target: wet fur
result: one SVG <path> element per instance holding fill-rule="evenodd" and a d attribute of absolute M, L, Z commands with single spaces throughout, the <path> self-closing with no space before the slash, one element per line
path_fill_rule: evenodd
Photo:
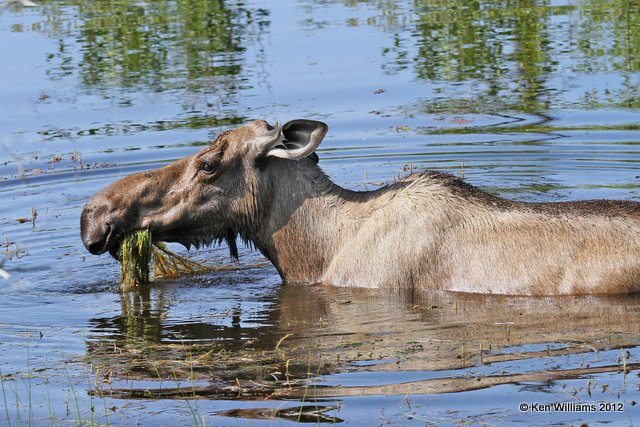
<path fill-rule="evenodd" d="M 268 203 L 277 209 L 258 209 L 265 216 L 258 216 L 252 230 L 243 234 L 269 257 L 286 280 L 298 282 L 318 282 L 339 286 L 370 287 L 408 287 L 486 293 L 533 295 L 635 292 L 640 288 L 640 237 L 640 203 L 618 201 L 590 201 L 528 204 L 510 201 L 485 192 L 451 175 L 437 172 L 420 172 L 374 192 L 352 192 L 336 186 L 317 168 L 308 162 L 278 164 L 276 169 L 281 182 L 295 182 L 297 176 L 304 176 L 303 193 L 296 198 L 279 199 L 276 194 L 291 194 L 291 189 L 278 192 L 266 188 L 265 193 L 275 195 Z"/>

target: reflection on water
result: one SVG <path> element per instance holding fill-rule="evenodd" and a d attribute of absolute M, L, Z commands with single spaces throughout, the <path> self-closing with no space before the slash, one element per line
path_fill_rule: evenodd
<path fill-rule="evenodd" d="M 274 398 L 302 398 L 312 384 L 315 397 L 360 396 L 386 394 L 457 392 L 505 384 L 568 379 L 609 372 L 619 373 L 615 392 L 622 401 L 626 401 L 626 379 L 629 372 L 639 368 L 640 325 L 634 321 L 640 313 L 640 296 L 613 298 L 520 298 L 441 293 L 386 292 L 287 285 L 275 289 L 277 296 L 267 294 L 260 301 L 260 320 L 237 307 L 218 313 L 203 323 L 196 320 L 177 325 L 171 321 L 173 307 L 167 305 L 162 289 L 123 297 L 122 315 L 109 319 L 93 319 L 87 352 L 98 372 L 109 372 L 109 387 L 96 389 L 96 394 L 124 398 L 173 398 L 191 394 L 218 399 L 252 399 L 258 396 Z M 168 386 L 166 381 L 191 379 L 189 384 Z"/>
<path fill-rule="evenodd" d="M 424 112 L 433 112 L 457 110 L 538 112 L 565 106 L 588 108 L 638 108 L 640 100 L 638 90 L 640 39 L 636 36 L 640 28 L 637 1 L 588 1 L 576 2 L 524 1 L 416 1 L 409 7 L 403 2 L 375 2 L 380 11 L 374 24 L 381 24 L 394 35 L 393 44 L 383 51 L 388 61 L 384 66 L 389 73 L 411 68 L 418 78 L 437 83 L 436 91 L 442 94 L 423 99 Z M 607 78 L 606 83 L 592 76 Z"/>
<path fill-rule="evenodd" d="M 288 6 L 308 11 L 301 26 L 319 31 L 345 25 L 353 28 L 371 26 L 387 34 L 379 62 L 381 69 L 390 76 L 408 71 L 428 84 L 429 95 L 420 99 L 422 112 L 501 111 L 540 112 L 556 108 L 639 108 L 640 39 L 636 35 L 640 29 L 637 1 L 598 1 L 566 2 L 448 0 L 407 2 L 391 1 L 344 2 L 356 15 L 325 8 L 327 4 L 343 3 L 306 1 Z M 238 96 L 252 88 L 250 74 L 260 74 L 257 80 L 268 79 L 266 56 L 264 45 L 271 28 L 272 12 L 259 2 L 229 3 L 218 0 L 133 2 L 121 1 L 102 2 L 97 5 L 69 0 L 44 6 L 44 20 L 33 27 L 57 39 L 58 47 L 48 57 L 50 79 L 63 79 L 79 72 L 83 87 L 107 97 L 118 95 L 117 106 L 132 106 L 139 90 L 155 93 L 178 90 L 183 108 L 216 117 L 218 111 L 242 102 Z M 75 15 L 66 14 L 68 6 L 76 8 Z M 24 31 L 25 27 L 14 27 L 13 31 Z"/>
<path fill-rule="evenodd" d="M 253 10 L 240 3 L 228 4 L 220 0 L 132 2 L 119 0 L 94 4 L 81 1 L 66 1 L 65 5 L 75 7 L 75 15 L 67 15 L 57 2 L 44 8 L 45 18 L 43 29 L 59 40 L 58 50 L 48 57 L 51 78 L 60 79 L 72 75 L 74 70 L 78 70 L 82 84 L 87 90 L 98 91 L 102 96 L 111 97 L 115 87 L 117 95 L 125 92 L 135 96 L 131 90 L 153 93 L 176 90 L 192 94 L 182 100 L 184 109 L 202 107 L 196 100 L 207 100 L 210 112 L 220 105 L 231 105 L 237 103 L 237 95 L 242 86 L 241 70 L 244 65 L 242 53 L 247 39 L 255 40 L 261 36 L 268 22 L 261 19 L 266 10 Z M 127 97 L 116 99 L 119 106 L 131 105 L 133 101 Z M 69 24 L 75 29 L 69 34 Z M 74 38 L 64 38 L 66 34 Z"/>

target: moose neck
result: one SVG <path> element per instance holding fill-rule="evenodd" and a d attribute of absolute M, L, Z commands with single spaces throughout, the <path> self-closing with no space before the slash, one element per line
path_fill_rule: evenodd
<path fill-rule="evenodd" d="M 355 234 L 363 216 L 367 213 L 366 203 L 374 196 L 373 192 L 353 192 L 335 185 L 309 158 L 296 161 L 273 159 L 264 171 L 263 177 L 258 189 L 259 194 L 258 211 L 256 217 L 247 233 L 240 233 L 242 237 L 253 242 L 257 248 L 273 263 L 284 280 L 288 282 L 305 282 L 316 283 L 322 281 L 324 273 L 341 245 Z"/>

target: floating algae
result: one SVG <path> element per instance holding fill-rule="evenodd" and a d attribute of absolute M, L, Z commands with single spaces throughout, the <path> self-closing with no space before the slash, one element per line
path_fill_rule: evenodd
<path fill-rule="evenodd" d="M 223 267 L 215 267 L 200 263 L 178 255 L 168 250 L 165 244 L 161 242 L 153 243 L 150 230 L 139 230 L 125 236 L 122 241 L 120 251 L 121 270 L 119 284 L 121 290 L 127 291 L 139 285 L 144 285 L 150 283 L 150 265 L 153 260 L 154 272 L 154 277 L 176 277 L 181 274 L 188 273 L 198 273 L 222 270 L 227 269 Z"/>

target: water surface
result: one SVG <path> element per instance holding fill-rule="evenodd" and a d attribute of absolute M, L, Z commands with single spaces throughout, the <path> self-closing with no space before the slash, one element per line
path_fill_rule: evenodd
<path fill-rule="evenodd" d="M 0 391 L 0 420 L 10 425 L 78 423 L 174 425 L 193 424 L 222 425 L 292 423 L 400 424 L 609 423 L 629 424 L 638 414 L 639 301 L 636 296 L 609 298 L 512 298 L 449 294 L 405 294 L 282 285 L 272 266 L 249 267 L 265 260 L 243 247 L 239 270 L 160 281 L 145 291 L 122 295 L 117 292 L 118 265 L 109 256 L 91 257 L 79 240 L 79 217 L 83 204 L 100 188 L 127 174 L 159 167 L 205 146 L 223 130 L 256 118 L 283 121 L 305 117 L 327 122 L 331 130 L 319 150 L 322 168 L 339 184 L 355 190 L 374 189 L 413 170 L 438 169 L 462 176 L 469 182 L 518 201 L 547 201 L 604 198 L 639 200 L 640 120 L 640 22 L 636 1 L 411 1 L 213 1 L 93 2 L 51 0 L 32 8 L 4 5 L 0 15 L 0 195 L 0 257 L 11 277 L 0 282 Z M 570 412 L 520 412 L 519 403 L 620 403 L 622 411 Z M 212 247 L 195 255 L 229 264 L 227 249 Z"/>

